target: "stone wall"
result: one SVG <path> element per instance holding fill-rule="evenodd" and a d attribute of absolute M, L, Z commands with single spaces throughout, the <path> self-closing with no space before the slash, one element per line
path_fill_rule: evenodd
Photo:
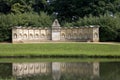
<path fill-rule="evenodd" d="M 12 42 L 15 43 L 20 43 L 18 42 L 23 43 L 32 42 L 32 43 L 36 42 L 47 41 L 85 41 L 98 42 L 99 40 L 99 26 L 89 26 L 73 27 L 60 27 L 60 25 L 57 19 L 53 22 L 52 28 L 38 28 L 26 27 L 18 26 L 13 28 L 12 31 Z"/>

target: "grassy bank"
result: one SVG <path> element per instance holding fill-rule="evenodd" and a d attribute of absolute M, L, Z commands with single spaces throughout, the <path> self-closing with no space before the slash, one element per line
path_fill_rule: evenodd
<path fill-rule="evenodd" d="M 26 56 L 33 55 L 37 56 L 40 55 L 44 55 L 51 56 L 49 55 L 61 56 L 59 55 L 65 56 L 69 55 L 73 56 L 76 55 L 80 55 L 95 56 L 95 55 L 100 56 L 120 56 L 120 45 L 114 44 L 101 44 L 85 43 L 40 43 L 38 44 L 0 44 L 0 56 Z"/>
<path fill-rule="evenodd" d="M 28 59 L 24 58 L 20 59 L 21 58 L 8 58 L 10 59 L 6 58 L 1 58 L 0 61 L 0 63 L 6 63 L 19 62 L 17 63 L 21 62 L 19 63 L 24 62 L 120 62 L 120 59 L 116 58 L 118 59 L 112 58 L 114 59 L 103 58 L 105 59 L 99 58 L 34 58 L 30 59 L 32 58 L 26 58 Z"/>

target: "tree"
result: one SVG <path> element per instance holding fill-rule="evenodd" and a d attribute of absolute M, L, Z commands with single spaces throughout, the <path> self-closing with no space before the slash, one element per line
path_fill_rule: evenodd
<path fill-rule="evenodd" d="M 5 14 L 10 12 L 11 6 L 9 2 L 10 1 L 4 0 L 0 0 L 0 13 L 5 13 Z"/>
<path fill-rule="evenodd" d="M 38 13 L 42 11 L 47 12 L 47 1 L 45 0 L 0 0 L 0 13 L 11 13 L 11 12 L 16 14 L 17 13 L 31 12 L 35 12 L 34 11 Z"/>
<path fill-rule="evenodd" d="M 45 0 L 35 0 L 35 4 L 33 5 L 34 11 L 39 13 L 41 11 L 47 12 L 47 1 Z"/>
<path fill-rule="evenodd" d="M 84 18 L 83 17 L 91 15 L 96 16 L 103 15 L 107 13 L 110 13 L 110 15 L 115 13 L 118 12 L 119 12 L 120 8 L 119 9 L 120 1 L 120 0 L 53 0 L 52 4 L 50 5 L 54 7 L 53 12 L 54 12 L 58 13 L 58 17 L 62 22 L 62 20 L 66 20 L 70 22 L 80 19 L 78 18 L 80 17 Z"/>

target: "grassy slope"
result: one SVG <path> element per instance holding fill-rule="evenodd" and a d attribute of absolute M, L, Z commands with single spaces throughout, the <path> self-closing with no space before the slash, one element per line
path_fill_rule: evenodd
<path fill-rule="evenodd" d="M 104 56 L 109 55 L 116 55 L 114 56 L 118 55 L 117 56 L 119 55 L 120 57 L 120 45 L 106 44 L 96 44 L 80 43 L 42 43 L 44 44 L 40 43 L 42 44 L 0 44 L 0 56 L 7 56 L 22 55 L 100 55 Z"/>

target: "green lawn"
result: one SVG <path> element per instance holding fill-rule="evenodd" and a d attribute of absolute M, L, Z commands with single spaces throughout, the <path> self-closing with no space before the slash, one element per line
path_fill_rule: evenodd
<path fill-rule="evenodd" d="M 89 55 L 87 56 L 92 55 L 104 56 L 109 55 L 116 56 L 120 56 L 120 45 L 114 44 L 102 44 L 86 43 L 40 43 L 36 44 L 0 44 L 0 56 L 17 56 L 21 55 L 19 56 L 25 55 L 23 56 L 30 55 Z"/>

